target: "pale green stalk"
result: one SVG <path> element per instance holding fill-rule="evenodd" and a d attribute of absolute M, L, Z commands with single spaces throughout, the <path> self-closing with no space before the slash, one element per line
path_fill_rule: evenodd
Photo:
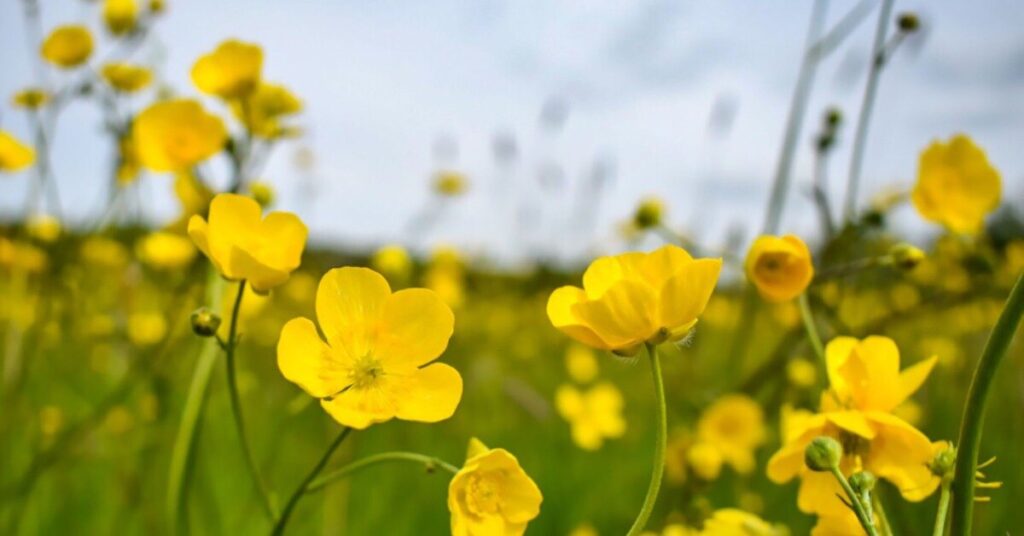
<path fill-rule="evenodd" d="M 640 511 L 626 536 L 637 536 L 643 531 L 652 513 L 659 492 L 664 471 L 667 436 L 667 407 L 661 367 L 656 346 L 647 342 L 646 347 L 651 364 L 656 400 L 656 430 L 653 466 L 651 477 L 646 495 Z"/>

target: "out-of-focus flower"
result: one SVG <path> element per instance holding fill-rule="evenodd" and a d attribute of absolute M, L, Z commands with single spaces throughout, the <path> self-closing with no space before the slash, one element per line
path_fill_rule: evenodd
<path fill-rule="evenodd" d="M 206 112 L 200 103 L 194 100 L 183 99 L 159 102 L 152 105 L 137 116 L 132 129 L 133 137 L 140 162 L 146 167 L 157 172 L 184 171 L 219 152 L 224 146 L 227 139 L 227 133 L 223 123 L 219 118 Z"/>
<path fill-rule="evenodd" d="M 407 289 L 392 293 L 384 276 L 365 268 L 344 267 L 330 270 L 321 280 L 315 302 L 317 320 L 328 342 L 321 339 L 313 322 L 305 318 L 293 318 L 282 329 L 277 349 L 278 366 L 284 376 L 312 396 L 321 399 L 322 406 L 338 423 L 360 429 L 395 418 L 423 422 L 436 422 L 449 418 L 454 412 L 462 396 L 462 379 L 458 372 L 447 364 L 433 362 L 443 353 L 453 332 L 454 317 L 450 309 L 431 291 L 424 289 Z"/>
<path fill-rule="evenodd" d="M 435 174 L 433 181 L 433 187 L 435 192 L 440 195 L 450 197 L 455 197 L 461 195 L 467 191 L 468 187 L 468 181 L 465 175 L 456 171 L 448 170 L 444 170 Z"/>
<path fill-rule="evenodd" d="M 148 11 L 153 14 L 159 14 L 163 13 L 166 9 L 166 4 L 164 0 L 149 0 L 148 5 Z"/>
<path fill-rule="evenodd" d="M 188 227 L 188 233 L 198 247 L 211 261 L 219 272 L 229 280 L 247 280 L 256 292 L 264 293 L 286 281 L 292 271 L 299 266 L 308 232 L 306 227 L 295 214 L 283 212 L 272 212 L 262 218 L 260 206 L 251 198 L 235 194 L 218 194 L 210 204 L 209 221 L 198 215 L 191 216 Z"/>
<path fill-rule="evenodd" d="M 31 165 L 35 162 L 35 152 L 33 148 L 22 143 L 10 133 L 0 130 L 0 171 L 8 173 L 13 173 L 21 170 Z"/>
<path fill-rule="evenodd" d="M 465 290 L 465 284 L 464 261 L 456 249 L 446 246 L 442 246 L 437 248 L 432 252 L 427 271 L 424 275 L 424 283 L 426 287 L 438 293 L 444 302 L 453 308 L 460 308 L 464 302 Z"/>
<path fill-rule="evenodd" d="M 952 137 L 948 142 L 934 141 L 924 150 L 920 157 L 917 181 L 912 193 L 912 202 L 923 218 L 941 224 L 954 233 L 973 234 L 979 231 L 984 223 L 984 217 L 999 205 L 1001 194 L 1001 181 L 999 172 L 990 164 L 984 150 L 979 147 L 966 135 L 959 134 Z"/>
<path fill-rule="evenodd" d="M 810 251 L 804 242 L 796 235 L 774 236 L 767 235 L 758 237 L 752 245 L 746 257 L 745 268 L 748 279 L 753 282 L 764 299 L 773 302 L 788 301 L 802 294 L 813 278 L 814 272 Z"/>
<path fill-rule="evenodd" d="M 569 346 L 566 352 L 565 358 L 566 368 L 570 377 L 575 381 L 582 384 L 588 383 L 592 381 L 597 377 L 598 371 L 598 363 L 593 351 L 590 348 L 583 345 L 574 343 Z"/>
<path fill-rule="evenodd" d="M 29 87 L 15 93 L 12 99 L 12 105 L 16 107 L 31 110 L 36 110 L 41 108 L 49 102 L 50 96 L 46 90 L 36 87 Z"/>
<path fill-rule="evenodd" d="M 262 49 L 257 45 L 231 39 L 221 43 L 214 51 L 200 57 L 193 66 L 191 76 L 197 88 L 204 93 L 215 95 L 227 100 L 246 97 L 255 91 L 260 81 L 263 58 Z"/>
<path fill-rule="evenodd" d="M 79 252 L 83 261 L 88 264 L 105 268 L 119 268 L 124 266 L 129 261 L 129 255 L 124 246 L 119 242 L 113 239 L 101 236 L 95 235 L 86 239 L 79 248 Z"/>
<path fill-rule="evenodd" d="M 130 315 L 127 321 L 127 333 L 130 341 L 137 346 L 148 346 L 157 343 L 163 338 L 167 331 L 167 323 L 166 319 L 162 313 L 155 311 L 148 312 L 140 312 Z"/>
<path fill-rule="evenodd" d="M 120 139 L 118 147 L 119 150 L 116 165 L 115 176 L 118 185 L 123 186 L 132 183 L 139 175 L 141 171 L 141 163 L 140 163 L 136 145 L 130 133 Z"/>
<path fill-rule="evenodd" d="M 865 531 L 852 509 L 847 508 L 845 511 L 832 513 L 825 515 L 819 516 L 816 523 L 809 536 L 863 536 Z"/>
<path fill-rule="evenodd" d="M 37 214 L 29 217 L 25 223 L 26 232 L 31 237 L 41 242 L 48 243 L 52 243 L 58 239 L 62 231 L 62 226 L 60 222 L 57 218 L 50 215 L 42 214 Z"/>
<path fill-rule="evenodd" d="M 386 277 L 390 282 L 398 284 L 408 281 L 412 270 L 412 261 L 407 251 L 401 245 L 388 245 L 378 249 L 372 256 L 370 261 L 371 267 Z"/>
<path fill-rule="evenodd" d="M 695 325 L 715 287 L 721 267 L 721 259 L 694 259 L 683 249 L 673 245 L 666 245 L 650 253 L 637 252 L 599 258 L 590 265 L 583 276 L 583 287 L 564 286 L 552 292 L 547 305 L 547 314 L 553 325 L 567 335 L 589 346 L 628 355 L 635 354 L 644 342 L 657 343 L 682 340 Z"/>
<path fill-rule="evenodd" d="M 528 523 L 538 515 L 543 498 L 540 490 L 522 468 L 515 457 L 503 448 L 491 449 L 474 437 L 470 442 L 466 463 L 449 483 L 448 506 L 451 516 L 451 526 L 452 536 L 521 536 L 525 531 Z"/>
<path fill-rule="evenodd" d="M 649 197 L 642 200 L 638 205 L 633 216 L 633 225 L 638 229 L 644 230 L 653 228 L 661 225 L 664 219 L 665 209 L 665 204 L 660 198 L 654 197 Z"/>
<path fill-rule="evenodd" d="M 704 529 L 699 533 L 703 536 L 779 536 L 788 535 L 788 531 L 780 527 L 773 526 L 756 515 L 745 511 L 733 508 L 718 509 L 704 523 Z"/>
<path fill-rule="evenodd" d="M 58 26 L 50 33 L 41 46 L 40 53 L 45 60 L 61 68 L 74 68 L 84 63 L 91 56 L 94 46 L 92 35 L 86 27 L 79 25 Z"/>
<path fill-rule="evenodd" d="M 113 35 L 120 36 L 132 33 L 135 29 L 137 24 L 139 12 L 139 6 L 136 0 L 105 0 L 103 6 L 102 14 L 105 25 L 108 31 Z"/>
<path fill-rule="evenodd" d="M 689 447 L 686 452 L 686 459 L 687 465 L 698 478 L 706 482 L 711 482 L 719 477 L 724 460 L 722 452 L 714 446 L 708 443 L 702 442 L 697 442 Z"/>
<path fill-rule="evenodd" d="M 599 534 L 593 526 L 589 524 L 582 524 L 573 529 L 569 534 L 569 536 L 599 536 Z"/>
<path fill-rule="evenodd" d="M 189 219 L 194 215 L 206 213 L 214 196 L 213 192 L 200 181 L 193 173 L 180 173 L 175 176 L 174 185 L 174 193 L 181 206 L 181 213 L 178 219 L 168 227 L 170 230 L 184 232 L 186 231 Z"/>
<path fill-rule="evenodd" d="M 17 271 L 29 273 L 37 273 L 46 268 L 47 262 L 47 257 L 45 252 L 39 248 L 28 243 L 17 241 L 12 241 L 0 236 L 0 268 L 8 268 Z"/>
<path fill-rule="evenodd" d="M 119 62 L 121 63 L 106 63 L 101 69 L 101 74 L 104 79 L 110 86 L 119 91 L 126 93 L 133 93 L 146 87 L 152 82 L 152 72 L 147 68 L 142 66 L 129 63 Z"/>
<path fill-rule="evenodd" d="M 620 391 L 610 382 L 603 382 L 586 391 L 582 392 L 570 385 L 561 385 L 556 394 L 556 406 L 559 412 L 570 424 L 573 441 L 583 450 L 597 450 L 602 446 L 605 439 L 621 437 L 625 433 L 626 423 L 622 416 L 624 402 Z"/>
<path fill-rule="evenodd" d="M 721 397 L 703 412 L 697 424 L 697 435 L 700 442 L 708 444 L 720 452 L 724 461 L 740 474 L 749 474 L 755 468 L 754 450 L 764 442 L 766 434 L 761 407 L 754 400 L 744 395 L 732 394 Z"/>
<path fill-rule="evenodd" d="M 805 358 L 794 358 L 787 363 L 786 370 L 788 380 L 793 386 L 801 388 L 809 388 L 817 383 L 818 374 L 816 365 Z"/>
<path fill-rule="evenodd" d="M 136 254 L 139 260 L 151 268 L 165 270 L 178 270 L 190 264 L 196 256 L 196 249 L 191 240 L 178 234 L 162 231 L 158 231 L 149 234 L 136 243 Z"/>
<path fill-rule="evenodd" d="M 248 186 L 249 194 L 261 207 L 266 208 L 273 204 L 276 196 L 273 186 L 266 182 L 260 181 L 253 181 Z"/>
<path fill-rule="evenodd" d="M 231 107 L 233 114 L 255 135 L 262 138 L 274 139 L 287 136 L 293 130 L 281 124 L 281 120 L 302 111 L 302 102 L 288 89 L 283 85 L 261 82 L 248 98 L 232 100 Z"/>

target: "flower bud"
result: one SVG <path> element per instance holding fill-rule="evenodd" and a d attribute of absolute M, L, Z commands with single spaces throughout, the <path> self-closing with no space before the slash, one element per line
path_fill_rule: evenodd
<path fill-rule="evenodd" d="M 641 201 L 636 210 L 633 218 L 635 227 L 639 229 L 649 229 L 661 225 L 665 213 L 664 203 L 658 198 L 651 197 Z"/>
<path fill-rule="evenodd" d="M 201 307 L 192 313 L 190 317 L 192 329 L 195 334 L 201 337 L 209 337 L 215 335 L 221 323 L 221 317 L 205 307 Z"/>
<path fill-rule="evenodd" d="M 916 267 L 925 257 L 925 253 L 920 249 L 908 243 L 899 243 L 891 247 L 889 254 L 893 265 L 901 269 L 910 270 Z"/>
<path fill-rule="evenodd" d="M 818 436 L 811 441 L 806 448 L 804 457 L 806 466 L 813 471 L 820 472 L 829 471 L 838 467 L 843 454 L 843 449 L 839 442 L 830 437 L 824 436 Z"/>
<path fill-rule="evenodd" d="M 910 12 L 906 12 L 898 15 L 897 20 L 897 26 L 900 31 L 907 34 L 915 32 L 920 28 L 920 20 L 916 13 Z"/>
<path fill-rule="evenodd" d="M 936 476 L 941 478 L 952 477 L 955 466 L 956 458 L 956 448 L 947 443 L 946 446 L 935 455 L 928 465 L 930 471 Z"/>
<path fill-rule="evenodd" d="M 250 194 L 262 208 L 266 208 L 273 204 L 275 197 L 275 192 L 272 186 L 265 182 L 258 181 L 250 184 L 249 189 Z"/>
<path fill-rule="evenodd" d="M 871 473 L 867 471 L 861 471 L 854 474 L 849 478 L 849 482 L 852 488 L 858 495 L 862 495 L 870 493 L 874 488 L 877 481 L 876 477 Z"/>
<path fill-rule="evenodd" d="M 833 129 L 839 126 L 842 122 L 843 117 L 842 112 L 839 108 L 834 106 L 830 107 L 826 110 L 824 122 L 826 126 Z"/>

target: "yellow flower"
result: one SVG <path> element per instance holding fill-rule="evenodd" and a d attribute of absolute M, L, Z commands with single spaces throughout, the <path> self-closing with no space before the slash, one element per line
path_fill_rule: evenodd
<path fill-rule="evenodd" d="M 11 134 L 0 129 L 0 171 L 11 173 L 19 171 L 33 164 L 35 160 L 35 152 L 33 148 L 23 144 Z"/>
<path fill-rule="evenodd" d="M 721 397 L 703 412 L 697 424 L 697 435 L 700 441 L 716 448 L 721 454 L 724 461 L 740 474 L 749 474 L 755 467 L 754 450 L 764 442 L 766 434 L 763 419 L 763 413 L 759 405 L 746 395 L 734 394 Z"/>
<path fill-rule="evenodd" d="M 6 238 L 0 237 L 0 267 L 8 267 L 15 271 L 30 273 L 37 273 L 46 268 L 48 260 L 45 252 L 37 247 L 27 243 L 7 240 Z"/>
<path fill-rule="evenodd" d="M 443 170 L 435 174 L 434 178 L 433 187 L 435 192 L 440 195 L 450 197 L 455 197 L 465 193 L 468 188 L 468 182 L 465 176 L 461 173 L 450 170 Z"/>
<path fill-rule="evenodd" d="M 563 385 L 556 391 L 556 406 L 562 417 L 570 422 L 572 439 L 581 449 L 593 451 L 599 449 L 603 444 L 605 438 L 619 438 L 625 433 L 626 423 L 622 416 L 623 398 L 619 390 L 612 383 L 602 382 L 584 393 L 569 385 Z"/>
<path fill-rule="evenodd" d="M 163 231 L 158 231 L 149 234 L 136 243 L 136 255 L 143 263 L 155 269 L 176 270 L 183 268 L 190 264 L 196 256 L 196 248 L 188 238 L 177 234 Z"/>
<path fill-rule="evenodd" d="M 408 253 L 402 246 L 396 245 L 389 245 L 380 248 L 373 255 L 370 261 L 371 266 L 386 277 L 393 283 L 403 283 L 407 281 L 412 271 L 412 261 Z"/>
<path fill-rule="evenodd" d="M 649 197 L 644 199 L 638 204 L 633 217 L 633 226 L 638 229 L 649 229 L 661 225 L 664 219 L 665 205 L 661 199 L 656 197 Z"/>
<path fill-rule="evenodd" d="M 283 212 L 272 212 L 261 218 L 261 208 L 252 198 L 234 194 L 218 194 L 211 203 L 209 213 L 209 222 L 199 215 L 192 215 L 188 225 L 188 233 L 197 246 L 211 261 L 220 273 L 229 280 L 247 280 L 255 292 L 264 293 L 286 281 L 292 271 L 299 266 L 308 231 L 306 227 L 295 214 Z"/>
<path fill-rule="evenodd" d="M 50 96 L 43 88 L 31 87 L 19 91 L 15 93 L 12 99 L 12 104 L 16 107 L 32 110 L 36 110 L 46 105 L 50 101 Z"/>
<path fill-rule="evenodd" d="M 943 225 L 954 233 L 974 234 L 982 228 L 985 216 L 999 205 L 1001 194 L 1000 173 L 990 164 L 984 151 L 965 135 L 959 134 L 952 137 L 948 142 L 934 141 L 922 152 L 919 163 L 917 180 L 911 196 L 914 206 L 923 218 Z"/>
<path fill-rule="evenodd" d="M 818 370 L 815 364 L 804 358 L 794 358 L 787 363 L 786 370 L 787 378 L 792 385 L 801 388 L 810 388 L 817 382 L 818 376 Z"/>
<path fill-rule="evenodd" d="M 126 93 L 132 93 L 143 89 L 149 85 L 152 80 L 152 73 L 148 68 L 128 63 L 109 63 L 104 65 L 101 70 L 101 75 L 110 86 L 119 91 Z"/>
<path fill-rule="evenodd" d="M 591 347 L 633 355 L 644 342 L 656 343 L 682 340 L 695 325 L 713 292 L 721 267 L 721 259 L 694 259 L 683 249 L 673 245 L 667 245 L 650 253 L 635 252 L 596 259 L 583 274 L 583 288 L 565 286 L 555 290 L 548 300 L 547 313 L 552 324 L 568 336 Z"/>
<path fill-rule="evenodd" d="M 717 509 L 712 516 L 704 522 L 704 529 L 699 533 L 703 536 L 781 536 L 789 533 L 785 530 L 775 527 L 753 514 L 734 508 Z"/>
<path fill-rule="evenodd" d="M 119 151 L 116 164 L 116 175 L 117 183 L 122 186 L 132 183 L 138 177 L 141 170 L 141 165 L 136 145 L 133 138 L 130 133 L 122 137 L 119 142 L 118 147 Z"/>
<path fill-rule="evenodd" d="M 123 245 L 119 242 L 113 239 L 96 235 L 88 238 L 81 244 L 79 252 L 82 258 L 86 263 L 106 268 L 119 268 L 124 266 L 129 260 L 129 256 Z"/>
<path fill-rule="evenodd" d="M 699 442 L 690 446 L 686 452 L 686 461 L 688 466 L 699 479 L 708 482 L 714 481 L 719 476 L 724 460 L 720 451 L 715 447 L 707 443 Z"/>
<path fill-rule="evenodd" d="M 283 85 L 261 82 L 252 94 L 243 100 L 234 100 L 231 104 L 232 113 L 256 136 L 268 139 L 273 139 L 281 137 L 289 133 L 289 129 L 280 125 L 280 120 L 285 117 L 296 114 L 302 110 L 302 102 Z"/>
<path fill-rule="evenodd" d="M 293 318 L 282 329 L 277 352 L 279 369 L 285 377 L 313 396 L 321 399 L 321 405 L 338 423 L 360 429 L 395 418 L 423 422 L 436 422 L 449 418 L 454 412 L 462 395 L 462 379 L 458 372 L 446 363 L 431 363 L 443 353 L 453 332 L 454 317 L 450 309 L 431 291 L 424 289 L 407 289 L 393 293 L 383 277 L 370 269 L 347 267 L 330 270 L 320 281 L 315 302 L 316 318 L 328 342 L 322 341 L 313 322 L 305 318 Z"/>
<path fill-rule="evenodd" d="M 451 513 L 451 536 L 519 536 L 525 532 L 527 524 L 539 514 L 542 495 L 539 488 L 520 466 L 516 457 L 504 449 L 490 449 L 474 437 L 470 442 L 466 462 L 449 484 L 448 507 Z"/>
<path fill-rule="evenodd" d="M 48 243 L 52 243 L 58 239 L 62 231 L 62 226 L 59 220 L 53 216 L 41 214 L 31 216 L 25 223 L 26 233 L 33 238 L 41 242 Z"/>
<path fill-rule="evenodd" d="M 817 414 L 796 410 L 783 412 L 783 446 L 769 461 L 767 471 L 769 478 L 779 484 L 799 475 L 801 479 L 797 505 L 802 511 L 835 517 L 848 509 L 837 497 L 843 491 L 829 472 L 812 472 L 804 466 L 804 449 L 817 436 L 835 437 L 845 448 L 841 468 L 845 474 L 864 469 L 893 483 L 907 500 L 920 501 L 932 493 L 939 481 L 926 467 L 936 448 L 926 436 L 892 412 L 922 385 L 936 362 L 935 356 L 900 372 L 899 367 L 899 352 L 892 340 L 885 337 L 873 336 L 862 340 L 846 337 L 835 338 L 828 345 L 825 352 L 831 389 L 823 395 L 821 412 Z"/>
<path fill-rule="evenodd" d="M 139 7 L 136 0 L 105 0 L 103 7 L 102 14 L 104 22 L 109 32 L 115 36 L 119 36 L 131 33 L 135 29 L 138 17 Z"/>
<path fill-rule="evenodd" d="M 809 536 L 864 536 L 865 531 L 855 514 L 850 508 L 845 511 L 827 515 L 819 516 L 817 521 Z"/>
<path fill-rule="evenodd" d="M 752 245 L 746 257 L 745 268 L 747 276 L 756 286 L 763 299 L 773 302 L 788 301 L 802 294 L 813 278 L 814 272 L 810 251 L 804 242 L 797 236 L 787 235 L 781 237 L 765 235 L 758 237 Z"/>
<path fill-rule="evenodd" d="M 153 171 L 184 171 L 215 154 L 223 148 L 227 139 L 227 133 L 223 123 L 219 118 L 206 112 L 198 101 L 182 99 L 159 102 L 150 106 L 136 117 L 132 131 L 137 153 L 142 164 Z"/>
<path fill-rule="evenodd" d="M 51 32 L 41 46 L 40 52 L 44 59 L 62 68 L 72 68 L 83 64 L 91 55 L 94 45 L 92 36 L 86 27 L 79 25 L 59 26 Z"/>
<path fill-rule="evenodd" d="M 262 207 L 266 208 L 273 204 L 275 197 L 275 191 L 272 185 L 266 182 L 260 181 L 254 181 L 248 184 L 249 195 Z"/>
<path fill-rule="evenodd" d="M 200 91 L 226 99 L 240 98 L 250 95 L 256 88 L 260 80 L 263 60 L 262 49 L 257 45 L 232 39 L 223 42 L 212 52 L 200 57 L 193 66 L 191 73 L 192 80 Z"/>
<path fill-rule="evenodd" d="M 588 347 L 574 343 L 567 349 L 565 357 L 566 367 L 570 378 L 579 383 L 585 384 L 594 380 L 598 373 L 598 363 L 593 351 Z"/>
<path fill-rule="evenodd" d="M 157 343 L 163 338 L 167 331 L 167 323 L 163 314 L 159 312 L 142 312 L 133 314 L 128 318 L 127 325 L 127 331 L 129 339 L 133 343 L 138 346 L 148 346 Z"/>

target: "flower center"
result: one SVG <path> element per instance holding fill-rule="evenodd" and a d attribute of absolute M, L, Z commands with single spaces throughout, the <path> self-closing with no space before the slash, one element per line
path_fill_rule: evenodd
<path fill-rule="evenodd" d="M 475 474 L 470 476 L 467 486 L 466 501 L 467 509 L 475 515 L 497 514 L 501 508 L 501 499 L 496 475 L 488 474 Z"/>
<path fill-rule="evenodd" d="M 349 374 L 349 378 L 354 388 L 360 389 L 372 386 L 380 376 L 385 374 L 384 370 L 379 360 L 370 354 L 368 354 L 357 359 Z"/>

